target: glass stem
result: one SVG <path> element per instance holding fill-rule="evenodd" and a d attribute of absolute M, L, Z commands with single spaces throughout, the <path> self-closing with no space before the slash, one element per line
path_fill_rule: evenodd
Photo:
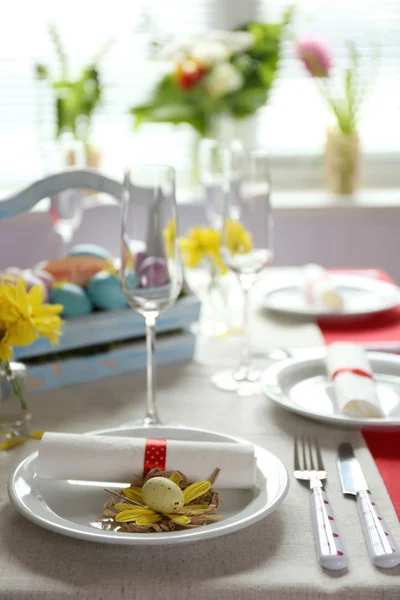
<path fill-rule="evenodd" d="M 238 370 L 242 371 L 248 369 L 251 363 L 250 352 L 250 340 L 249 317 L 249 293 L 251 289 L 251 285 L 246 281 L 244 282 L 241 278 L 241 284 L 243 292 L 243 336 L 241 348 L 240 364 Z"/>
<path fill-rule="evenodd" d="M 146 338 L 147 360 L 147 408 L 145 420 L 145 424 L 155 424 L 160 423 L 156 406 L 155 381 L 154 354 L 155 350 L 155 333 L 156 317 L 152 316 L 147 316 L 145 320 L 146 326 Z"/>

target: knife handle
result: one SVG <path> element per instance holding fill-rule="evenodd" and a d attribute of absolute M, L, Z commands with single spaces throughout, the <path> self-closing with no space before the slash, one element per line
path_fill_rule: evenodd
<path fill-rule="evenodd" d="M 348 564 L 348 557 L 337 527 L 337 522 L 334 516 L 330 502 L 325 491 L 318 488 L 313 490 L 311 495 L 312 503 L 312 520 L 318 559 L 321 566 L 330 570 L 338 570 L 347 568 Z"/>
<path fill-rule="evenodd" d="M 400 550 L 383 517 L 372 497 L 370 493 L 366 490 L 362 490 L 357 493 L 357 505 L 365 539 L 370 557 L 374 565 L 381 568 L 391 568 L 400 564 Z"/>

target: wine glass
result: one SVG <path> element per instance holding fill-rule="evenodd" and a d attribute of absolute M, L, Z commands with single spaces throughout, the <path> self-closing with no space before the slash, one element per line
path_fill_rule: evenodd
<path fill-rule="evenodd" d="M 54 230 L 59 234 L 63 241 L 64 245 L 64 250 L 68 248 L 75 232 L 81 223 L 83 215 L 83 203 L 84 191 L 77 189 L 70 189 L 59 193 L 51 198 L 49 214 Z M 64 138 L 61 147 L 60 168 L 70 167 L 81 168 L 85 167 L 85 150 L 83 142 L 69 138 Z"/>
<path fill-rule="evenodd" d="M 220 230 L 223 224 L 223 217 L 225 202 L 225 197 L 228 190 L 232 194 L 237 193 L 239 181 L 240 166 L 243 159 L 243 147 L 239 140 L 234 139 L 228 144 L 222 144 L 216 140 L 205 138 L 200 141 L 199 152 L 199 165 L 200 179 L 204 195 L 204 199 L 205 213 L 208 221 L 214 229 Z"/>
<path fill-rule="evenodd" d="M 138 165 L 126 171 L 123 186 L 121 230 L 121 262 L 120 273 L 121 287 L 129 305 L 145 318 L 146 327 L 147 369 L 147 409 L 145 419 L 140 423 L 144 426 L 157 425 L 161 424 L 156 405 L 154 360 L 155 344 L 155 328 L 157 319 L 161 311 L 172 305 L 178 297 L 182 287 L 182 269 L 178 244 L 177 210 L 175 196 L 175 173 L 173 167 L 157 165 Z"/>
<path fill-rule="evenodd" d="M 234 370 L 225 370 L 212 375 L 212 381 L 217 388 L 228 391 L 236 391 L 241 395 L 252 395 L 260 392 L 259 380 L 261 372 L 254 367 L 251 360 L 248 319 L 249 315 L 249 295 L 260 272 L 273 258 L 273 221 L 270 200 L 270 185 L 268 161 L 267 155 L 262 151 L 254 151 L 244 157 L 239 179 L 229 177 L 227 181 L 234 181 L 235 187 L 232 193 L 229 189 L 226 197 L 221 242 L 221 253 L 226 264 L 237 276 L 243 292 L 243 339 L 239 366 Z M 229 171 L 231 163 L 227 162 L 226 169 Z"/>

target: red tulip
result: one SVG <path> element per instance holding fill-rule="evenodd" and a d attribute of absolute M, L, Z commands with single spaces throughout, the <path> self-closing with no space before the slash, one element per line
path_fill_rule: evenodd
<path fill-rule="evenodd" d="M 320 78 L 325 78 L 329 76 L 332 66 L 332 61 L 330 53 L 328 49 L 323 42 L 315 38 L 309 37 L 305 37 L 298 41 L 296 51 L 297 51 L 297 55 L 302 61 L 306 69 L 313 77 Z"/>
<path fill-rule="evenodd" d="M 185 89 L 190 89 L 194 87 L 201 81 L 205 74 L 207 69 L 200 61 L 193 59 L 188 59 L 178 65 L 178 67 L 174 77 L 177 84 L 180 88 Z"/>

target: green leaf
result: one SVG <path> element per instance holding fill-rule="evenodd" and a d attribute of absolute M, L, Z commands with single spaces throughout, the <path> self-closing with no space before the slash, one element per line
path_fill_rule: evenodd
<path fill-rule="evenodd" d="M 63 78 L 67 78 L 68 74 L 68 61 L 67 56 L 64 50 L 58 30 L 54 23 L 51 23 L 48 28 L 49 34 L 54 47 L 59 61 L 61 72 Z"/>
<path fill-rule="evenodd" d="M 46 66 L 42 64 L 36 64 L 35 67 L 35 75 L 38 80 L 45 80 L 49 78 L 49 75 L 48 70 Z"/>

